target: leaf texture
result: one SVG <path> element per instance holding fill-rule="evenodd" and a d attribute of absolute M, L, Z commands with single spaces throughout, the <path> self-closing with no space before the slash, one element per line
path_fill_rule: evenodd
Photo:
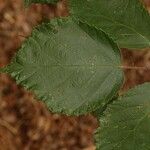
<path fill-rule="evenodd" d="M 87 23 L 99 29 L 101 29 L 111 37 L 112 37 L 114 41 L 118 43 L 119 47 L 124 48 L 132 48 L 130 49 L 150 47 L 150 17 L 148 13 L 143 6 L 139 0 L 69 0 L 69 2 L 70 14 L 74 16 L 74 17 Z"/>
<path fill-rule="evenodd" d="M 146 83 L 144 84 L 139 86 L 131 90 L 121 97 L 120 97 L 118 101 L 114 101 L 114 103 L 108 107 L 106 111 L 104 116 L 100 119 L 100 127 L 97 131 L 95 136 L 96 142 L 97 150 L 149 150 L 150 148 L 150 141 L 149 143 L 150 137 L 150 83 Z"/>
<path fill-rule="evenodd" d="M 111 39 L 107 38 L 109 37 L 101 31 L 87 25 L 83 23 L 78 23 L 73 21 L 69 17 L 64 19 L 55 19 L 48 23 L 41 25 L 33 31 L 32 36 L 28 39 L 26 41 L 15 57 L 10 65 L 3 69 L 3 72 L 6 72 L 16 79 L 17 83 L 22 85 L 28 89 L 33 90 L 39 99 L 43 100 L 51 111 L 63 113 L 71 115 L 77 115 L 87 113 L 96 110 L 97 108 L 105 106 L 117 92 L 121 85 L 122 84 L 123 76 L 122 70 L 119 66 L 121 65 L 120 58 L 120 52 L 116 44 L 113 43 Z"/>

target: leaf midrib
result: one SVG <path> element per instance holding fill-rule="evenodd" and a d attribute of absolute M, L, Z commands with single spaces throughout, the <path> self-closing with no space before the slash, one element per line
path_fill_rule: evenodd
<path fill-rule="evenodd" d="M 102 17 L 113 22 L 115 25 L 115 23 L 125 27 L 128 29 L 132 30 L 134 32 L 139 35 L 148 42 L 148 43 L 150 47 L 150 42 L 148 38 L 140 33 L 141 32 L 136 31 L 134 28 L 127 25 L 119 22 L 115 20 L 115 21 L 109 18 L 107 17 L 109 16 L 105 16 L 101 14 L 100 14 Z M 133 35 L 133 34 L 132 33 L 132 35 Z"/>
<path fill-rule="evenodd" d="M 115 65 L 48 65 L 34 64 L 36 65 L 24 63 L 24 64 L 20 66 L 24 67 L 22 66 L 28 66 L 26 67 L 30 68 L 28 67 L 33 68 L 31 67 L 38 68 L 48 67 L 53 68 L 61 67 L 66 68 L 74 68 L 78 67 L 76 68 L 80 67 L 83 68 L 81 67 L 89 68 L 93 67 L 100 68 L 106 68 L 104 67 L 109 68 L 122 68 L 122 66 L 117 65 L 119 66 Z"/>

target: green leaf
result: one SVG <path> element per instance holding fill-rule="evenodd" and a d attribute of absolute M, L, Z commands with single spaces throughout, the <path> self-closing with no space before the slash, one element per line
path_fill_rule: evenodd
<path fill-rule="evenodd" d="M 118 48 L 107 35 L 102 32 L 95 29 L 85 24 L 81 23 L 77 23 L 73 22 L 71 18 L 65 19 L 55 19 L 48 23 L 44 24 L 40 26 L 34 30 L 32 36 L 27 40 L 19 51 L 11 64 L 4 70 L 13 76 L 18 83 L 35 92 L 39 99 L 43 100 L 51 111 L 55 112 L 59 112 L 74 115 L 82 114 L 96 110 L 98 107 L 102 107 L 108 103 L 117 92 L 120 87 L 123 78 L 120 60 L 120 52 Z"/>
<path fill-rule="evenodd" d="M 58 2 L 60 0 L 24 0 L 24 2 L 25 6 L 29 6 L 30 4 L 35 3 L 48 4 L 54 4 Z"/>
<path fill-rule="evenodd" d="M 114 41 L 118 43 L 118 45 L 122 48 L 141 48 L 150 47 L 150 17 L 148 13 L 144 8 L 140 1 L 138 0 L 69 0 L 70 14 L 71 14 L 76 18 L 89 24 L 99 29 L 101 29 L 111 37 L 112 37 Z"/>
<path fill-rule="evenodd" d="M 97 131 L 95 136 L 97 148 L 97 150 L 149 150 L 150 148 L 150 95 L 150 83 L 147 83 L 132 89 L 121 97 L 120 97 L 118 101 L 114 101 L 114 103 L 108 107 L 106 111 L 104 116 L 100 119 L 100 127 Z"/>

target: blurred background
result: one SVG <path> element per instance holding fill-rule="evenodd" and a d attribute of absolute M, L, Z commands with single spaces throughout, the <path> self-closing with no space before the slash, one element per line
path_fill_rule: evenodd
<path fill-rule="evenodd" d="M 47 110 L 44 104 L 38 101 L 36 101 L 33 94 L 26 91 L 20 86 L 16 85 L 15 81 L 8 76 L 4 74 L 0 74 L 0 150 L 94 150 L 93 134 L 98 125 L 98 123 L 95 117 L 91 115 L 82 116 L 78 117 L 69 117 L 51 113 Z M 31 34 L 32 28 L 38 24 L 43 20 L 57 16 L 66 16 L 67 12 L 64 1 L 59 2 L 57 6 L 47 5 L 33 5 L 28 8 L 24 8 L 23 4 L 23 0 L 0 0 L 0 68 L 8 64 L 15 53 L 19 48 L 24 40 Z M 123 63 L 127 66 L 150 66 L 150 49 L 146 49 L 142 51 L 131 51 L 126 49 L 122 49 L 122 57 Z M 150 82 L 150 70 L 128 70 L 124 70 L 125 74 L 125 80 L 123 88 L 122 86 L 122 91 L 126 91 L 128 89 L 144 82 Z M 150 0 L 144 0 L 144 4 L 146 8 L 150 10 Z"/>

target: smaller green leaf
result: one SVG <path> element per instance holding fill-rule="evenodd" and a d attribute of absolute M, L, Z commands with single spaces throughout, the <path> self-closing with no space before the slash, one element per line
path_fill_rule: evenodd
<path fill-rule="evenodd" d="M 60 0 L 24 0 L 24 2 L 25 6 L 29 6 L 30 4 L 35 3 L 48 4 L 54 4 L 58 2 Z"/>
<path fill-rule="evenodd" d="M 130 49 L 143 48 L 150 47 L 150 17 L 148 13 L 141 3 L 141 0 L 68 0 L 69 4 L 70 14 L 76 18 L 89 24 L 97 28 L 102 30 L 110 36 L 121 48 L 132 48 Z"/>
<path fill-rule="evenodd" d="M 132 89 L 124 95 L 120 97 L 118 101 L 116 101 L 111 105 L 108 107 L 106 111 L 104 116 L 100 118 L 100 127 L 97 131 L 95 135 L 97 150 L 149 150 L 150 148 L 150 83 L 147 83 Z"/>

